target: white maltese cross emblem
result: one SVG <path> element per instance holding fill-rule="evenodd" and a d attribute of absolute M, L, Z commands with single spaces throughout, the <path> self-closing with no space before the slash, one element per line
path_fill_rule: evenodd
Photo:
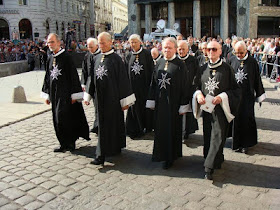
<path fill-rule="evenodd" d="M 206 89 L 208 89 L 210 95 L 212 93 L 214 96 L 214 91 L 215 89 L 219 89 L 218 84 L 220 83 L 215 81 L 215 77 L 214 76 L 211 80 L 210 76 L 209 79 L 207 83 L 205 83 L 206 87 Z"/>
<path fill-rule="evenodd" d="M 59 70 L 57 65 L 53 67 L 53 70 L 51 70 L 51 75 L 50 75 L 52 78 L 53 81 L 55 79 L 58 80 L 58 76 L 63 74 L 61 74 L 61 70 L 60 68 Z"/>
<path fill-rule="evenodd" d="M 135 75 L 139 74 L 139 76 L 141 72 L 139 71 L 143 70 L 143 65 L 141 65 L 140 66 L 139 61 L 135 61 L 133 66 L 132 67 L 131 72 L 132 70 L 135 74 Z"/>
<path fill-rule="evenodd" d="M 107 76 L 107 71 L 109 70 L 106 70 L 104 66 L 99 65 L 98 69 L 96 69 L 96 73 L 97 79 L 99 79 L 103 80 L 103 76 Z"/>
<path fill-rule="evenodd" d="M 166 78 L 167 76 L 167 72 L 166 74 L 162 73 L 161 72 L 162 79 L 158 79 L 160 88 L 161 90 L 162 88 L 166 89 L 166 84 L 170 85 L 170 82 L 171 78 Z"/>
<path fill-rule="evenodd" d="M 246 77 L 247 75 L 247 74 L 246 72 L 245 74 L 243 69 L 238 69 L 238 71 L 235 75 L 235 76 L 237 83 L 243 83 L 243 80 L 248 78 Z"/>

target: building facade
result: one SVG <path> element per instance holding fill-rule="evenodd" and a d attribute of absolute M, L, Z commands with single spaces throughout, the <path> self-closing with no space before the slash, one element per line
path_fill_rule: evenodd
<path fill-rule="evenodd" d="M 127 12 L 128 14 L 127 5 L 123 1 L 119 0 L 112 0 L 112 6 L 113 22 L 112 20 L 113 26 L 113 32 L 116 33 L 121 33 L 124 28 L 128 25 L 128 17 Z"/>
<path fill-rule="evenodd" d="M 113 20 L 112 13 L 112 0 L 94 0 L 94 36 L 97 37 L 99 33 L 103 32 L 104 31 L 111 32 L 112 30 L 112 18 Z"/>
<path fill-rule="evenodd" d="M 128 0 L 128 17 L 129 23 L 128 28 L 129 34 L 136 33 L 143 35 L 145 33 L 149 33 L 156 29 L 156 24 L 159 19 L 165 20 L 168 28 L 173 28 L 175 23 L 179 27 L 176 29 L 186 37 L 191 36 L 199 38 L 203 36 L 215 36 L 220 35 L 223 39 L 234 34 L 238 36 L 254 38 L 260 36 L 279 36 L 280 32 L 280 0 Z"/>
<path fill-rule="evenodd" d="M 0 0 L 0 38 L 13 39 L 39 39 L 43 40 L 49 33 L 56 33 L 63 39 L 65 39 L 65 34 L 68 28 L 68 27 L 75 28 L 77 40 L 82 40 L 87 38 L 90 34 L 90 27 L 93 23 L 92 22 L 91 14 L 93 14 L 93 7 L 89 4 L 94 0 L 16 0 Z"/>

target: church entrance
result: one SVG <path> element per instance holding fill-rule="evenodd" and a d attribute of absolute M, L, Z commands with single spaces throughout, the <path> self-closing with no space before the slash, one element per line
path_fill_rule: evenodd
<path fill-rule="evenodd" d="M 33 39 L 32 32 L 32 26 L 31 22 L 27 19 L 22 19 L 19 23 L 19 29 L 20 35 L 20 39 L 31 39 L 31 40 Z"/>
<path fill-rule="evenodd" d="M 9 26 L 7 21 L 3 19 L 0 19 L 0 39 L 4 38 L 5 39 L 10 39 L 9 30 Z"/>

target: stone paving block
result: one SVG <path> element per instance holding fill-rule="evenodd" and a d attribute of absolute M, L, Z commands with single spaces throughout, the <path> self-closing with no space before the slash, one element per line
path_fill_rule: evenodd
<path fill-rule="evenodd" d="M 12 200 L 14 200 L 21 197 L 25 195 L 26 194 L 22 191 L 16 188 L 8 188 L 10 189 L 3 190 L 1 193 L 8 198 Z"/>
<path fill-rule="evenodd" d="M 0 179 L 4 179 L 3 178 L 11 175 L 12 174 L 5 172 L 7 171 L 0 171 Z"/>
<path fill-rule="evenodd" d="M 74 191 L 70 191 L 70 190 L 66 192 L 61 195 L 62 196 L 67 199 L 72 200 L 79 196 L 81 194 L 79 193 Z"/>
<path fill-rule="evenodd" d="M 163 210 L 168 208 L 169 206 L 169 204 L 167 204 L 164 202 L 151 199 L 149 199 L 143 198 L 141 203 L 140 203 L 142 208 L 145 209 L 156 210 L 154 209 L 159 210 Z"/>
<path fill-rule="evenodd" d="M 20 186 L 19 185 L 19 189 L 21 189 L 21 190 L 26 192 L 36 187 L 36 185 L 32 183 L 27 183 L 25 184 L 24 184 Z"/>
<path fill-rule="evenodd" d="M 67 187 L 77 182 L 76 181 L 76 180 L 68 178 L 64 179 L 60 181 L 59 180 L 59 184 L 63 185 L 63 186 Z"/>
<path fill-rule="evenodd" d="M 37 197 L 42 194 L 46 192 L 47 192 L 44 188 L 38 187 L 36 187 L 28 191 L 28 194 L 33 195 L 31 196 Z"/>
<path fill-rule="evenodd" d="M 120 195 L 122 195 L 128 192 L 128 190 L 122 187 L 114 187 L 114 189 L 110 190 L 110 194 L 115 196 Z"/>
<path fill-rule="evenodd" d="M 202 201 L 201 199 L 201 203 L 205 204 L 205 206 L 208 206 L 215 207 L 215 208 L 219 206 L 222 202 L 222 201 L 216 198 L 216 199 L 212 197 L 205 197 Z"/>
<path fill-rule="evenodd" d="M 173 207 L 183 207 L 183 205 L 185 205 L 188 201 L 185 197 L 181 196 L 174 196 L 170 198 L 169 203 L 172 207 L 173 210 Z"/>
<path fill-rule="evenodd" d="M 104 204 L 95 209 L 98 210 L 111 210 L 115 209 L 111 206 Z"/>
<path fill-rule="evenodd" d="M 56 175 L 56 173 L 54 172 L 49 171 L 47 172 L 46 172 L 42 174 L 41 175 L 45 177 L 52 177 Z"/>
<path fill-rule="evenodd" d="M 55 194 L 58 195 L 59 195 L 67 191 L 69 189 L 63 186 L 56 186 L 52 188 L 51 187 L 50 191 Z"/>
<path fill-rule="evenodd" d="M 24 206 L 25 209 L 30 210 L 34 210 L 38 209 L 44 205 L 43 203 L 38 201 L 35 201 L 28 204 L 29 205 Z"/>
<path fill-rule="evenodd" d="M 65 175 L 55 174 L 57 175 L 55 175 L 49 178 L 52 180 L 58 182 L 67 178 Z"/>
<path fill-rule="evenodd" d="M 80 165 L 85 165 L 89 164 L 90 161 L 87 159 L 77 159 L 72 162 L 79 164 Z"/>
<path fill-rule="evenodd" d="M 184 205 L 183 209 L 193 210 L 197 210 L 202 209 L 205 207 L 202 203 L 199 203 L 194 201 L 190 201 L 185 205 Z"/>
<path fill-rule="evenodd" d="M 72 170 L 68 168 L 64 168 L 62 169 L 57 171 L 59 174 L 66 175 L 72 172 Z"/>
<path fill-rule="evenodd" d="M 58 185 L 58 183 L 54 181 L 48 181 L 41 183 L 40 186 L 44 187 L 44 188 L 49 190 L 50 189 Z"/>
<path fill-rule="evenodd" d="M 39 168 L 35 170 L 34 169 L 34 173 L 41 175 L 42 174 L 46 172 L 48 172 L 48 170 L 44 168 Z"/>
<path fill-rule="evenodd" d="M 0 207 L 5 205 L 9 203 L 10 201 L 8 199 L 1 196 L 0 199 Z"/>
<path fill-rule="evenodd" d="M 203 192 L 199 193 L 195 192 L 191 192 L 189 193 L 185 196 L 187 200 L 195 202 L 198 202 L 202 200 L 205 196 L 204 194 L 201 193 Z"/>
<path fill-rule="evenodd" d="M 93 177 L 86 175 L 81 175 L 83 176 L 79 176 L 77 179 L 78 181 L 83 182 L 83 183 L 88 182 L 88 181 L 93 179 Z"/>
<path fill-rule="evenodd" d="M 88 186 L 89 185 L 87 185 L 83 183 L 77 182 L 79 183 L 76 183 L 70 186 L 70 187 L 76 191 L 80 191 Z"/>
<path fill-rule="evenodd" d="M 146 194 L 147 194 L 153 191 L 153 189 L 149 187 L 145 186 L 141 184 L 135 183 L 135 184 L 129 187 L 129 189 L 134 191 L 143 195 Z"/>
<path fill-rule="evenodd" d="M 78 171 L 81 172 L 81 173 L 86 175 L 93 176 L 99 173 L 99 171 L 95 169 L 87 167 L 83 168 Z"/>
<path fill-rule="evenodd" d="M 31 180 L 35 178 L 39 177 L 38 174 L 33 174 L 29 173 L 29 174 L 24 175 L 23 178 L 30 181 Z"/>
<path fill-rule="evenodd" d="M 19 168 L 12 168 L 14 169 L 10 169 L 9 172 L 13 174 L 15 174 L 17 172 L 21 171 L 23 169 Z"/>
<path fill-rule="evenodd" d="M 244 189 L 243 189 L 240 194 L 242 196 L 243 196 L 254 199 L 258 197 L 260 194 L 261 193 L 252 190 Z"/>
<path fill-rule="evenodd" d="M 30 180 L 31 182 L 37 185 L 38 185 L 46 181 L 47 179 L 43 177 L 37 177 L 35 178 Z"/>
<path fill-rule="evenodd" d="M 29 195 L 24 195 L 24 196 L 16 200 L 15 199 L 15 203 L 20 204 L 18 205 L 24 206 L 34 201 L 35 199 L 35 198 Z"/>
<path fill-rule="evenodd" d="M 228 209 L 235 210 L 244 210 L 249 209 L 243 206 L 241 206 L 237 203 L 223 202 L 222 203 L 219 207 L 219 209 L 224 210 L 230 210 Z"/>
<path fill-rule="evenodd" d="M 68 176 L 75 179 L 75 178 L 79 177 L 83 175 L 81 172 L 75 171 L 73 171 L 70 173 L 66 175 Z"/>
<path fill-rule="evenodd" d="M 103 202 L 109 205 L 114 206 L 122 201 L 123 199 L 117 196 L 111 196 L 107 198 L 103 201 Z"/>
<path fill-rule="evenodd" d="M 9 184 L 4 182 L 0 182 L 0 191 L 2 191 L 12 187 L 13 186 Z"/>
<path fill-rule="evenodd" d="M 19 205 L 11 203 L 10 203 L 8 204 L 7 204 L 1 207 L 1 209 L 6 210 L 17 210 L 21 208 Z"/>
<path fill-rule="evenodd" d="M 43 194 L 41 194 L 41 195 L 37 197 L 37 199 L 45 203 L 46 203 L 54 199 L 55 198 L 57 197 L 53 194 L 48 192 L 47 192 Z"/>
<path fill-rule="evenodd" d="M 15 173 L 14 174 L 21 177 L 30 173 L 31 172 L 29 172 L 24 169 L 21 170 Z"/>
<path fill-rule="evenodd" d="M 111 196 L 109 192 L 104 191 L 100 191 L 96 193 L 93 195 L 93 197 L 94 199 L 100 201 L 102 201 L 108 197 L 110 197 Z"/>
<path fill-rule="evenodd" d="M 27 183 L 27 181 L 25 180 L 19 179 L 14 181 L 13 180 L 10 184 L 14 185 L 14 186 L 18 187 Z"/>
<path fill-rule="evenodd" d="M 65 166 L 67 167 L 74 170 L 78 170 L 84 167 L 85 166 L 75 163 L 71 162 L 73 163 L 69 163 L 69 164 Z"/>
<path fill-rule="evenodd" d="M 121 209 L 129 209 L 132 205 L 132 203 L 131 202 L 126 200 L 122 200 L 121 202 L 115 205 L 116 208 Z"/>
<path fill-rule="evenodd" d="M 3 178 L 2 179 L 2 180 L 8 183 L 9 183 L 18 179 L 18 177 L 17 176 L 9 175 L 11 176 L 7 176 Z"/>

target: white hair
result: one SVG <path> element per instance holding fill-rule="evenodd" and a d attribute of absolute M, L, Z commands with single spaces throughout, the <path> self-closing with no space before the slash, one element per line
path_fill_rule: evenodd
<path fill-rule="evenodd" d="M 91 43 L 95 44 L 94 45 L 94 46 L 98 45 L 98 43 L 97 39 L 93 38 L 88 38 L 87 41 L 87 45 L 89 45 Z"/>
<path fill-rule="evenodd" d="M 245 49 L 246 51 L 247 47 L 244 41 L 238 41 L 235 45 L 234 47 L 237 48 L 240 46 L 243 47 L 244 51 Z"/>
<path fill-rule="evenodd" d="M 163 44 L 164 46 L 165 42 L 169 41 L 173 43 L 174 43 L 175 48 L 177 48 L 177 42 L 175 38 L 173 37 L 168 37 L 164 38 L 164 40 L 162 42 L 162 46 Z"/>
<path fill-rule="evenodd" d="M 129 40 L 127 41 L 135 40 L 135 39 L 141 42 L 142 42 L 140 36 L 137 34 L 132 34 L 129 38 Z"/>
<path fill-rule="evenodd" d="M 99 38 L 103 36 L 105 36 L 106 37 L 108 41 L 112 41 L 112 39 L 111 35 L 107 32 L 103 32 L 99 34 L 98 37 Z"/>

